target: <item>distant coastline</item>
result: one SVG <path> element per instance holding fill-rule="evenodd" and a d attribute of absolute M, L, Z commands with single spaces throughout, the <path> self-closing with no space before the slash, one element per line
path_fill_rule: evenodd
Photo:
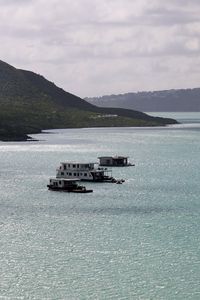
<path fill-rule="evenodd" d="M 92 104 L 99 106 L 110 107 L 114 106 L 122 108 L 133 109 L 145 112 L 191 112 L 195 112 L 200 111 L 200 88 L 194 88 L 192 89 L 177 89 L 167 90 L 148 92 L 132 92 L 123 94 L 113 95 L 106 95 L 99 97 L 88 97 L 84 99 Z"/>

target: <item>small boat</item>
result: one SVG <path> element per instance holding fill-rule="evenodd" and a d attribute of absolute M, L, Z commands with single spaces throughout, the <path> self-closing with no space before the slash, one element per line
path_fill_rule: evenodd
<path fill-rule="evenodd" d="M 77 183 L 81 180 L 77 179 L 75 179 L 55 178 L 50 178 L 49 183 L 47 186 L 49 189 L 49 190 L 58 191 L 70 192 L 77 193 L 90 193 L 94 191 L 92 190 L 87 190 L 85 186 L 82 186 Z"/>

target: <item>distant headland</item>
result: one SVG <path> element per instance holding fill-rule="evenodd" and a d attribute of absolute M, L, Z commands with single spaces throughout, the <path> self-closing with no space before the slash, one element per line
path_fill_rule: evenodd
<path fill-rule="evenodd" d="M 0 140 L 5 141 L 23 141 L 29 139 L 28 134 L 39 133 L 43 130 L 47 129 L 70 128 L 97 127 L 111 127 L 156 126 L 163 126 L 169 124 L 174 124 L 178 122 L 167 118 L 153 117 L 139 111 L 130 109 L 99 107 L 92 104 L 72 94 L 65 91 L 46 79 L 42 76 L 32 72 L 18 69 L 0 60 Z"/>
<path fill-rule="evenodd" d="M 85 98 L 85 100 L 92 104 L 99 106 L 107 107 L 111 107 L 115 106 L 120 108 L 133 109 L 145 112 L 200 112 L 200 88 L 195 88 L 193 89 L 176 89 L 159 91 L 147 92 L 128 93 L 116 95 L 106 95 L 101 97 L 97 97 Z"/>

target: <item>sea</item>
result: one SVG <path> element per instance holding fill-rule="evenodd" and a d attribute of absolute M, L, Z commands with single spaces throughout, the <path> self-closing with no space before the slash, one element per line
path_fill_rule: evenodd
<path fill-rule="evenodd" d="M 0 142 L 0 299 L 67 299 L 71 300 L 88 299 L 134 299 L 147 300 L 200 299 L 200 113 L 152 113 L 152 115 L 171 117 L 177 119 L 180 124 L 163 127 L 135 128 L 103 128 L 50 130 L 33 136 L 37 141 L 21 142 Z M 77 194 L 49 191 L 47 185 L 50 177 L 55 177 L 57 167 L 63 161 L 97 162 L 99 155 L 121 155 L 128 156 L 130 162 L 136 165 L 132 167 L 112 168 L 112 176 L 118 179 L 125 179 L 124 184 L 104 183 L 83 183 L 88 188 L 94 189 L 92 194 Z"/>

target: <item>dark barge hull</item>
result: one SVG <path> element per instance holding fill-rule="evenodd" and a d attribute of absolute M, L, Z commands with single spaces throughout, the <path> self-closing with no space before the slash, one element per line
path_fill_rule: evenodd
<path fill-rule="evenodd" d="M 93 190 L 79 189 L 66 189 L 62 188 L 52 187 L 48 185 L 46 186 L 50 189 L 48 190 L 56 191 L 74 193 L 89 193 L 93 192 Z"/>

